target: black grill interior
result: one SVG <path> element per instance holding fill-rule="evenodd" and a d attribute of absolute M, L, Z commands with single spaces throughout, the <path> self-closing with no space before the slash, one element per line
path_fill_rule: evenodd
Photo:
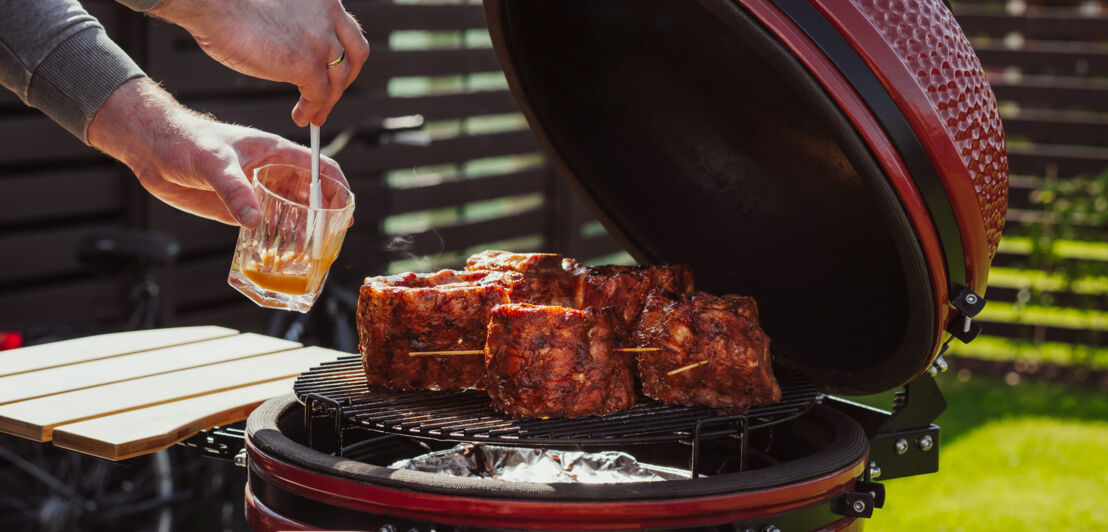
<path fill-rule="evenodd" d="M 711 408 L 668 405 L 640 396 L 634 408 L 602 416 L 572 419 L 512 419 L 494 410 L 484 391 L 447 392 L 423 391 L 410 392 L 368 388 L 359 356 L 351 355 L 313 368 L 299 377 L 294 386 L 295 395 L 310 409 L 310 415 L 336 415 L 341 429 L 361 428 L 379 432 L 445 441 L 501 443 L 515 445 L 553 446 L 566 445 L 577 446 L 676 441 L 690 439 L 699 424 L 702 438 L 736 433 L 737 422 L 745 421 L 747 431 L 777 424 L 798 416 L 808 410 L 815 402 L 818 395 L 814 383 L 799 373 L 778 366 L 775 371 L 783 396 L 779 403 L 752 408 L 742 416 L 721 416 Z"/>
<path fill-rule="evenodd" d="M 557 2 L 503 0 L 493 32 L 515 94 L 553 158 L 590 209 L 641 263 L 689 264 L 696 273 L 697 290 L 753 296 L 758 301 L 762 327 L 772 339 L 776 357 L 804 371 L 825 392 L 859 395 L 890 390 L 914 378 L 931 360 L 936 316 L 927 269 L 915 232 L 892 186 L 861 135 L 806 67 L 733 0 L 568 0 Z"/>

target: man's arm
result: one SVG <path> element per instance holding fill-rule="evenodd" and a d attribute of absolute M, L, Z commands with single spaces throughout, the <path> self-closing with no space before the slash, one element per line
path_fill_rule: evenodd
<path fill-rule="evenodd" d="M 117 0 L 126 3 L 157 3 L 148 13 L 180 26 L 187 30 L 210 57 L 241 73 L 263 79 L 291 83 L 297 86 L 302 95 L 292 111 L 293 121 L 301 126 L 323 123 L 336 103 L 358 75 L 369 54 L 369 45 L 357 22 L 338 0 Z M 329 67 L 328 64 L 341 57 L 345 59 Z"/>
<path fill-rule="evenodd" d="M 76 0 L 4 0 L 3 13 L 0 17 L 0 83 L 18 95 L 27 105 L 38 108 L 83 141 L 88 142 L 86 130 L 94 114 L 118 86 L 127 80 L 142 76 L 143 72 L 106 34 L 101 24 L 84 10 Z"/>
<path fill-rule="evenodd" d="M 235 225 L 256 226 L 260 220 L 259 204 L 248 179 L 254 169 L 265 164 L 290 164 L 308 167 L 312 163 L 310 150 L 281 137 L 247 127 L 224 123 L 186 108 L 148 78 L 142 77 L 125 82 L 113 92 L 88 126 L 88 138 L 91 145 L 127 165 L 147 191 L 172 206 L 197 215 Z M 320 164 L 327 174 L 346 180 L 335 161 L 323 156 Z"/>
<path fill-rule="evenodd" d="M 39 108 L 79 138 L 130 167 L 145 188 L 161 200 L 187 212 L 231 224 L 256 225 L 258 203 L 246 177 L 255 167 L 269 163 L 310 165 L 310 151 L 284 138 L 250 128 L 222 123 L 184 107 L 148 78 L 106 35 L 102 26 L 73 0 L 3 0 L 4 13 L 0 14 L 0 81 L 31 105 Z M 330 174 L 343 178 L 336 163 L 325 158 L 322 163 Z"/>

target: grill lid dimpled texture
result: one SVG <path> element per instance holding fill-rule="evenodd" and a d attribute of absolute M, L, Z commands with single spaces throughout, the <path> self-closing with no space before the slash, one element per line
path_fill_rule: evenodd
<path fill-rule="evenodd" d="M 776 355 L 805 372 L 824 391 L 858 395 L 888 390 L 913 379 L 930 366 L 952 319 L 951 298 L 967 287 L 982 296 L 1003 223 L 1006 203 L 1007 163 L 995 100 L 963 34 L 938 0 L 903 2 L 751 0 L 621 0 L 548 3 L 523 0 L 485 0 L 490 33 L 512 92 L 556 169 L 615 238 L 642 263 L 687 263 L 696 271 L 699 290 L 755 296 Z"/>
<path fill-rule="evenodd" d="M 986 234 L 988 261 L 993 259 L 1004 224 L 1008 193 L 1008 163 L 1004 136 L 995 96 L 990 87 L 980 62 L 951 12 L 939 2 L 923 2 L 916 0 L 851 0 L 854 5 L 880 33 L 908 69 L 942 121 L 947 133 L 968 171 L 977 199 Z"/>

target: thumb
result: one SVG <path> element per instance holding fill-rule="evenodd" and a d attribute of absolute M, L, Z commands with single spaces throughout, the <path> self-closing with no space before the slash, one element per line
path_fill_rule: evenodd
<path fill-rule="evenodd" d="M 261 222 L 260 204 L 254 191 L 241 168 L 236 165 L 229 165 L 221 172 L 216 173 L 209 179 L 209 184 L 239 224 L 248 228 L 254 228 Z"/>
<path fill-rule="evenodd" d="M 299 127 L 306 127 L 311 120 L 328 104 L 327 100 L 331 91 L 331 85 L 326 72 L 315 73 L 305 84 L 299 86 L 301 95 L 292 112 L 292 118 Z"/>

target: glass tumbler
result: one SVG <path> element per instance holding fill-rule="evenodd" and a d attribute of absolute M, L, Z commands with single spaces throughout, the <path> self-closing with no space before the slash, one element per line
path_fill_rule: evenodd
<path fill-rule="evenodd" d="M 261 222 L 255 229 L 241 228 L 228 279 L 230 285 L 262 307 L 308 312 L 318 297 L 330 267 L 337 257 L 354 210 L 354 196 L 346 184 L 321 172 L 321 208 L 310 208 L 311 169 L 290 165 L 274 164 L 256 168 L 252 185 L 261 204 Z"/>

